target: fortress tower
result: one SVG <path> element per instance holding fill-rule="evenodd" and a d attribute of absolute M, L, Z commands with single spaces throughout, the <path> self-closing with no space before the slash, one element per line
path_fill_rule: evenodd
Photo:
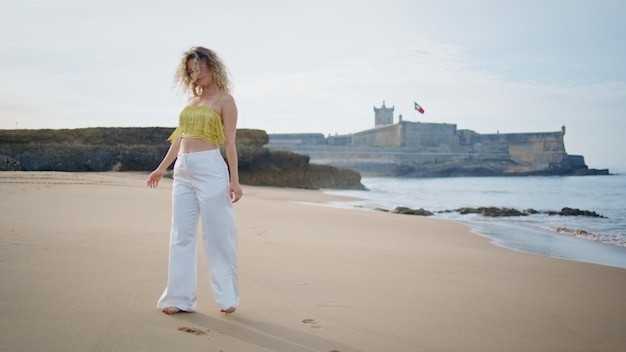
<path fill-rule="evenodd" d="M 383 126 L 392 125 L 393 123 L 393 117 L 394 107 L 388 108 L 385 105 L 385 101 L 383 101 L 381 109 L 374 107 L 375 117 L 375 127 L 379 127 Z"/>

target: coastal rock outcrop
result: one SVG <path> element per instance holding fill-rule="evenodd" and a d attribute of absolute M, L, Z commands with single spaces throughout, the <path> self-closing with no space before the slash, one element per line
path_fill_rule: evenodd
<path fill-rule="evenodd" d="M 483 207 L 473 208 L 466 207 L 464 208 L 460 208 L 456 210 L 461 214 L 469 214 L 474 213 L 479 214 L 486 217 L 500 217 L 523 216 L 527 216 L 528 214 L 522 212 L 516 209 L 510 208 L 487 207 Z"/>
<path fill-rule="evenodd" d="M 472 207 L 466 207 L 455 210 L 462 214 L 468 214 L 475 213 L 483 216 L 490 217 L 524 216 L 544 213 L 552 216 L 556 215 L 565 216 L 580 216 L 604 218 L 604 216 L 597 213 L 595 211 L 583 210 L 575 208 L 564 207 L 561 211 L 547 210 L 549 211 L 542 212 L 532 209 L 528 209 L 524 211 L 520 211 L 516 209 L 510 208 L 486 207 L 470 208 Z"/>
<path fill-rule="evenodd" d="M 0 154 L 0 171 L 18 171 L 22 168 L 21 167 L 20 163 L 16 160 L 10 157 L 6 156 L 1 156 Z"/>
<path fill-rule="evenodd" d="M 21 130 L 0 130 L 0 170 L 45 171 L 63 171 L 74 172 L 97 171 L 150 171 L 156 167 L 169 148 L 169 144 L 166 140 L 174 128 L 149 127 L 151 128 L 105 128 Z M 310 164 L 308 156 L 282 151 L 276 152 L 264 147 L 270 141 L 266 131 L 251 129 L 238 129 L 236 142 L 238 147 L 240 180 L 242 184 L 316 189 L 323 188 L 350 189 L 365 189 L 360 182 L 361 177 L 358 172 L 325 165 Z"/>
<path fill-rule="evenodd" d="M 547 214 L 553 216 L 553 215 L 568 216 L 581 216 L 592 217 L 605 218 L 605 216 L 599 214 L 594 211 L 584 210 L 579 209 L 577 208 L 573 208 L 565 207 L 560 211 L 548 211 Z"/>
<path fill-rule="evenodd" d="M 561 216 L 581 216 L 602 218 L 606 218 L 606 217 L 593 211 L 574 208 L 565 207 L 560 211 L 549 210 L 547 211 L 539 211 L 532 209 L 528 209 L 521 211 L 513 208 L 499 207 L 465 207 L 452 210 L 445 210 L 437 212 L 439 213 L 448 213 L 457 212 L 462 215 L 469 214 L 478 214 L 485 217 L 515 217 L 539 214 L 546 214 L 552 216 L 558 215 Z M 428 210 L 421 208 L 417 209 L 413 209 L 403 206 L 399 206 L 390 212 L 395 213 L 413 215 L 422 215 L 427 216 L 435 214 Z M 389 212 L 389 210 L 379 208 L 375 210 Z"/>
<path fill-rule="evenodd" d="M 434 214 L 433 212 L 423 209 L 424 208 L 414 209 L 406 207 L 397 207 L 391 212 L 394 213 L 409 215 L 430 216 Z"/>

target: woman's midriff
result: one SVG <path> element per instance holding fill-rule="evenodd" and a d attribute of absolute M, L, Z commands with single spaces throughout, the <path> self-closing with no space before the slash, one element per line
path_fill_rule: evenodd
<path fill-rule="evenodd" d="M 204 151 L 213 150 L 219 148 L 214 144 L 210 143 L 202 139 L 196 138 L 181 138 L 180 153 L 191 153 Z"/>

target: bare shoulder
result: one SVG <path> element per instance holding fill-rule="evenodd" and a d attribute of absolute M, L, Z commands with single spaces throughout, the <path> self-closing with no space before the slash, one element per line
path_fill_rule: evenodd
<path fill-rule="evenodd" d="M 235 100 L 233 96 L 231 94 L 227 93 L 226 95 L 225 93 L 221 99 L 221 102 L 226 105 L 231 105 L 229 104 L 236 105 Z"/>
<path fill-rule="evenodd" d="M 220 103 L 220 109 L 224 117 L 232 116 L 236 116 L 237 114 L 237 108 L 236 103 L 234 97 L 230 94 L 225 94 L 221 100 Z"/>

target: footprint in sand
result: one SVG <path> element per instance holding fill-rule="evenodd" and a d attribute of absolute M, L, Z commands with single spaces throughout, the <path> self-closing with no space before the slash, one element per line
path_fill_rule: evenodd
<path fill-rule="evenodd" d="M 322 328 L 322 326 L 318 325 L 316 321 L 313 319 L 305 319 L 301 321 L 303 322 L 301 323 L 310 324 L 310 325 L 311 328 L 320 329 Z"/>
<path fill-rule="evenodd" d="M 181 331 L 198 335 L 206 334 L 206 332 L 200 329 L 193 327 L 179 327 L 178 330 Z"/>

